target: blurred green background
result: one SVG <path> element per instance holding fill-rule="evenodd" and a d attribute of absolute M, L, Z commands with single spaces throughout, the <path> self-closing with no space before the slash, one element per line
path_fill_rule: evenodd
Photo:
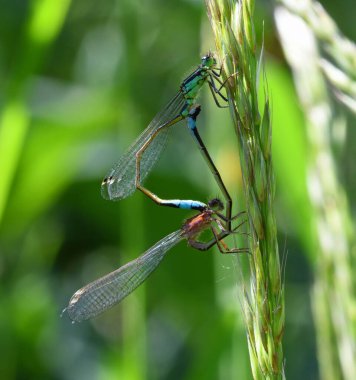
<path fill-rule="evenodd" d="M 235 256 L 221 256 L 215 249 L 205 253 L 196 252 L 182 243 L 173 250 L 146 284 L 118 306 L 92 321 L 73 325 L 65 314 L 61 319 L 60 312 L 77 289 L 140 254 L 164 236 L 180 227 L 183 220 L 193 214 L 180 210 L 159 208 L 140 193 L 118 203 L 104 201 L 100 195 L 100 183 L 108 170 L 140 132 L 175 93 L 181 80 L 200 63 L 200 56 L 214 46 L 203 1 L 127 0 L 43 1 L 0 1 L 0 173 L 0 379 L 251 379 L 250 368 L 240 308 L 240 270 Z M 303 122 L 289 71 L 278 43 L 268 2 L 256 2 L 256 34 L 261 37 L 264 22 L 267 74 L 273 102 L 274 140 L 274 161 L 277 183 L 276 206 L 281 254 L 288 259 L 285 271 L 286 295 L 286 332 L 284 340 L 287 379 L 318 379 L 314 331 L 309 302 L 309 291 L 312 280 L 310 248 L 312 244 L 308 216 L 310 212 L 305 183 L 306 147 Z M 169 145 L 147 182 L 148 187 L 162 197 L 207 200 L 219 194 L 185 126 L 182 122 L 172 133 Z M 207 91 L 203 91 L 200 101 L 204 110 L 199 122 L 203 136 L 232 194 L 242 200 L 237 144 L 227 110 L 216 109 Z M 351 1 L 334 2 L 322 2 L 345 34 L 355 41 L 356 33 Z M 342 181 L 350 195 L 356 190 L 354 155 L 355 130 L 350 130 L 346 149 L 342 155 Z M 243 209 L 243 200 L 234 211 Z M 243 267 L 245 258 L 239 257 Z"/>

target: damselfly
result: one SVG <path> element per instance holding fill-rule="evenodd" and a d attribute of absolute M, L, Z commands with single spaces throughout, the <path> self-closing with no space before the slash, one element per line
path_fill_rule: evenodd
<path fill-rule="evenodd" d="M 210 89 L 217 106 L 222 107 L 218 102 L 217 95 L 226 102 L 227 98 L 220 92 L 224 84 L 221 80 L 221 68 L 217 68 L 217 63 L 212 53 L 209 52 L 206 56 L 202 57 L 202 61 L 198 68 L 183 81 L 177 94 L 160 113 L 159 112 L 148 126 L 120 159 L 118 163 L 112 168 L 102 182 L 101 191 L 103 198 L 110 200 L 117 200 L 125 198 L 133 193 L 136 188 L 142 191 L 152 199 L 159 204 L 182 208 L 189 208 L 201 210 L 206 206 L 200 202 L 191 204 L 187 203 L 176 204 L 169 201 L 165 202 L 143 187 L 142 183 L 156 162 L 164 147 L 171 126 L 190 116 L 191 107 L 195 104 L 198 94 L 204 83 L 208 83 Z M 193 133 L 194 138 L 201 148 L 202 153 L 206 156 L 207 148 L 201 146 L 202 140 L 196 137 L 197 133 Z M 193 116 L 196 120 L 195 110 L 193 110 Z M 211 161 L 210 157 L 207 156 L 207 160 Z M 226 198 L 226 191 L 224 195 Z"/>
<path fill-rule="evenodd" d="M 225 203 L 226 213 L 226 229 L 231 231 L 231 222 L 232 202 L 231 198 L 221 177 L 219 172 L 214 163 L 200 135 L 196 124 L 197 118 L 201 110 L 200 105 L 193 105 L 191 108 L 187 117 L 187 123 L 190 131 L 210 169 L 224 197 L 226 204 Z M 208 206 L 206 204 L 199 201 L 174 199 L 170 200 L 165 200 L 160 198 L 146 188 L 141 188 L 141 190 L 158 204 L 185 209 L 194 209 L 202 211 Z"/>
<path fill-rule="evenodd" d="M 194 248 L 204 251 L 217 244 L 222 253 L 241 252 L 248 252 L 248 249 L 244 248 L 227 249 L 222 239 L 231 234 L 234 231 L 227 231 L 223 226 L 221 221 L 225 221 L 226 217 L 219 212 L 223 209 L 222 201 L 215 199 L 208 203 L 207 207 L 197 215 L 187 220 L 180 229 L 168 235 L 158 242 L 139 257 L 116 270 L 92 282 L 80 289 L 72 296 L 66 309 L 69 316 L 74 322 L 78 322 L 92 318 L 102 313 L 119 302 L 127 296 L 146 280 L 147 277 L 155 270 L 166 255 L 168 251 L 182 240 L 187 239 L 189 245 Z M 202 242 L 198 240 L 200 234 L 209 228 L 212 231 L 214 238 L 208 242 Z M 243 221 L 233 230 L 235 231 L 246 221 Z M 241 212 L 232 219 L 238 218 L 244 212 Z"/>

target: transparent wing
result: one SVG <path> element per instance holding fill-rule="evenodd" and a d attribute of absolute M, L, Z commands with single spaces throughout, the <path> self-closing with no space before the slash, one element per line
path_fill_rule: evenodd
<path fill-rule="evenodd" d="M 186 103 L 183 93 L 179 92 L 162 111 L 158 113 L 149 125 L 136 140 L 113 168 L 109 171 L 102 184 L 101 193 L 104 198 L 110 200 L 117 200 L 125 198 L 130 195 L 135 191 L 136 166 L 136 154 L 146 142 L 159 128 L 168 123 L 180 115 Z M 140 178 L 142 182 L 153 167 L 160 155 L 166 143 L 170 127 L 162 129 L 155 137 L 143 153 L 140 164 Z"/>
<path fill-rule="evenodd" d="M 72 320 L 78 322 L 89 319 L 98 315 L 122 300 L 140 285 L 157 267 L 170 249 L 184 238 L 183 231 L 179 230 L 172 233 L 161 240 L 139 257 L 116 270 L 94 281 L 77 291 L 70 300 L 68 307 L 65 309 Z"/>

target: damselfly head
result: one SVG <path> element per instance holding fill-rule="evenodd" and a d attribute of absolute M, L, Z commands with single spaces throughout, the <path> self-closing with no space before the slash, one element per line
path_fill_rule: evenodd
<path fill-rule="evenodd" d="M 213 210 L 216 211 L 222 211 L 224 208 L 224 206 L 221 200 L 217 198 L 214 198 L 208 202 L 208 207 Z"/>
<path fill-rule="evenodd" d="M 210 50 L 206 55 L 202 57 L 202 60 L 201 67 L 204 67 L 210 69 L 214 68 L 217 64 L 217 61 L 214 55 Z"/>

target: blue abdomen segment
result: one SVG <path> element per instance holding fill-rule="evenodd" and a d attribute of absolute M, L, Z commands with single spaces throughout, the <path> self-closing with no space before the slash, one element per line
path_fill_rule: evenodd
<path fill-rule="evenodd" d="M 196 124 L 196 120 L 190 117 L 188 117 L 187 122 L 188 126 L 190 130 L 190 131 L 194 132 L 197 129 Z"/>
<path fill-rule="evenodd" d="M 197 210 L 201 211 L 206 210 L 207 206 L 205 203 L 198 201 L 192 200 L 188 200 L 172 199 L 174 200 L 163 201 L 163 205 L 165 205 L 182 209 Z"/>

